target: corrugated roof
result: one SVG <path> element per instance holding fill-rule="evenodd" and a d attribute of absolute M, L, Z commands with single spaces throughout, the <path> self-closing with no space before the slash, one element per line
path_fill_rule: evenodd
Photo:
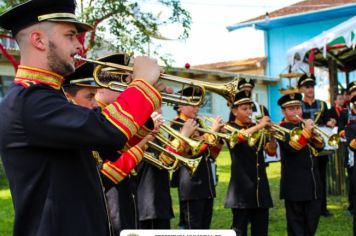
<path fill-rule="evenodd" d="M 330 8 L 352 3 L 356 3 L 356 1 L 354 0 L 305 0 L 277 10 L 272 12 L 268 12 L 268 17 L 271 19 L 277 17 L 285 16 L 295 14 L 301 13 L 310 12 L 322 9 Z M 263 20 L 266 18 L 266 15 L 262 15 L 245 21 L 239 22 L 242 23 L 250 22 L 254 21 Z"/>
<path fill-rule="evenodd" d="M 256 68 L 264 67 L 266 62 L 266 57 L 257 57 L 255 58 L 251 58 L 243 60 L 237 60 L 220 62 L 207 64 L 197 65 L 192 66 L 191 68 L 194 69 L 217 69 L 224 70 L 228 69 L 232 67 L 241 67 L 241 70 L 245 69 Z"/>

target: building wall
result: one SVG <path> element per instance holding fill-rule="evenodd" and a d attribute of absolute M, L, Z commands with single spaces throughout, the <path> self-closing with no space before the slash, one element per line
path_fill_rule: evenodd
<path fill-rule="evenodd" d="M 288 49 L 310 39 L 319 34 L 350 18 L 351 17 L 341 17 L 336 19 L 296 25 L 272 29 L 265 31 L 265 43 L 267 62 L 266 74 L 269 76 L 273 76 L 277 77 L 280 73 L 287 73 L 287 61 L 286 54 Z M 280 96 L 279 90 L 280 88 L 280 84 L 268 86 L 268 107 L 272 118 L 275 123 L 281 120 L 282 116 L 280 109 L 276 107 L 278 99 Z"/>

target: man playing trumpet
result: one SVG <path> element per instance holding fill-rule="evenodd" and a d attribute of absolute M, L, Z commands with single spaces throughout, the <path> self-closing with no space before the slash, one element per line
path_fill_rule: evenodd
<path fill-rule="evenodd" d="M 297 137 L 291 131 L 283 142 L 279 140 L 281 155 L 281 172 L 280 197 L 285 200 L 288 235 L 314 235 L 318 225 L 320 214 L 321 183 L 316 158 L 312 153 L 312 149 L 321 150 L 324 146 L 323 138 L 314 134 L 313 135 L 314 123 L 311 119 L 304 120 L 304 128 L 302 128 L 303 122 L 299 119 L 302 115 L 302 109 L 301 105 L 302 97 L 301 93 L 293 93 L 282 96 L 278 101 L 278 105 L 281 107 L 284 118 L 279 125 L 292 131 L 299 130 Z"/>

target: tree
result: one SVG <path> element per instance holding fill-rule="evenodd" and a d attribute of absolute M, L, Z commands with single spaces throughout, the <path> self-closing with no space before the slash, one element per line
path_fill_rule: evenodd
<path fill-rule="evenodd" d="M 80 39 L 84 46 L 84 50 L 83 54 L 85 55 L 90 51 L 95 51 L 104 47 L 108 50 L 131 53 L 136 52 L 143 54 L 148 54 L 149 49 L 151 54 L 158 57 L 168 64 L 171 60 L 167 55 L 162 54 L 161 49 L 159 44 L 153 42 L 153 38 L 160 38 L 159 27 L 177 23 L 182 28 L 182 32 L 178 38 L 182 40 L 188 38 L 191 24 L 191 18 L 189 13 L 181 7 L 180 0 L 143 0 L 139 1 L 121 0 L 77 0 L 79 16 L 81 20 L 94 26 L 94 31 L 81 35 Z M 165 7 L 169 12 L 168 17 L 162 19 L 160 14 L 155 15 L 151 12 L 142 8 L 142 4 L 154 4 L 161 7 Z M 25 2 L 27 0 L 0 0 L 0 11 L 19 3 Z M 148 49 L 148 45 L 155 47 Z"/>

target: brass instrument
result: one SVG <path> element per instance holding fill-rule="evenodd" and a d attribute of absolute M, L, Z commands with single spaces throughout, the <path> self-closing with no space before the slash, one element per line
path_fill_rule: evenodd
<path fill-rule="evenodd" d="M 271 136 L 281 141 L 285 141 L 285 138 L 286 134 L 289 134 L 292 141 L 296 141 L 299 139 L 302 132 L 302 129 L 296 127 L 291 130 L 288 129 L 277 125 L 275 124 L 273 124 L 270 126 L 270 130 L 272 130 L 272 133 L 269 134 L 273 135 Z"/>
<path fill-rule="evenodd" d="M 183 135 L 178 131 L 164 124 L 161 124 L 160 127 L 161 130 L 167 133 L 171 136 L 173 137 L 181 140 L 188 144 L 189 147 L 193 156 L 199 155 L 202 148 L 202 146 L 204 143 L 204 141 L 202 140 L 194 140 Z M 165 144 L 165 145 L 170 146 L 170 141 L 162 134 L 157 136 L 156 136 L 159 140 Z"/>
<path fill-rule="evenodd" d="M 220 138 L 222 138 L 226 141 L 228 142 L 230 147 L 234 147 L 236 144 L 238 140 L 238 136 L 241 135 L 243 135 L 246 139 L 250 139 L 251 137 L 252 136 L 243 131 L 236 128 L 229 124 L 230 123 L 225 122 L 222 128 L 222 130 L 225 130 L 229 132 L 227 133 L 223 133 L 219 132 L 219 134 L 225 135 Z M 206 120 L 207 120 L 210 122 L 214 122 L 214 118 L 205 116 L 207 117 L 198 118 L 203 121 Z"/>
<path fill-rule="evenodd" d="M 176 76 L 165 74 L 161 74 L 160 78 L 167 81 L 180 84 L 182 86 L 181 91 L 186 87 L 193 87 L 197 92 L 202 94 L 200 95 L 194 94 L 194 92 L 192 96 L 184 96 L 180 94 L 175 94 L 161 93 L 163 101 L 169 104 L 185 105 L 196 106 L 201 106 L 204 102 L 206 90 L 216 93 L 224 97 L 228 102 L 228 104 L 232 104 L 234 100 L 235 95 L 238 90 L 237 85 L 238 81 L 237 77 L 230 82 L 224 83 L 214 83 L 194 80 Z M 117 81 L 117 79 L 106 81 L 101 80 L 100 76 L 102 72 L 106 71 L 106 75 L 112 73 L 114 78 L 116 74 L 125 74 L 134 72 L 132 67 L 131 67 L 118 64 L 114 63 L 106 62 L 84 58 L 78 55 L 74 55 L 74 59 L 96 64 L 93 74 L 93 78 L 100 87 L 108 88 L 112 90 L 121 92 L 126 89 L 128 85 L 126 81 Z"/>
<path fill-rule="evenodd" d="M 194 175 L 195 172 L 203 156 L 198 157 L 190 159 L 191 158 L 186 158 L 169 151 L 162 147 L 152 142 L 148 142 L 148 146 L 153 149 L 165 154 L 166 155 L 174 160 L 174 162 L 169 166 L 167 166 L 161 161 L 153 155 L 147 152 L 144 153 L 144 160 L 155 166 L 160 169 L 165 169 L 169 171 L 175 171 L 182 165 L 186 166 L 188 171 L 191 176 Z"/>
<path fill-rule="evenodd" d="M 227 140 L 230 140 L 232 135 L 223 133 L 213 131 L 207 128 L 205 128 L 197 127 L 196 130 L 205 133 L 207 133 L 214 136 L 214 140 L 213 142 L 203 141 L 211 145 L 216 145 L 219 138 Z M 169 122 L 183 126 L 185 124 L 183 123 L 178 121 L 170 120 Z"/>
<path fill-rule="evenodd" d="M 330 135 L 325 132 L 317 126 L 315 125 L 312 127 L 314 128 L 314 132 L 321 136 L 325 137 L 327 139 L 329 147 L 330 146 L 337 146 L 340 141 L 340 139 L 339 135 L 335 134 Z M 301 122 L 305 123 L 305 120 L 300 117 L 301 116 L 296 115 L 296 119 L 297 117 Z"/>

